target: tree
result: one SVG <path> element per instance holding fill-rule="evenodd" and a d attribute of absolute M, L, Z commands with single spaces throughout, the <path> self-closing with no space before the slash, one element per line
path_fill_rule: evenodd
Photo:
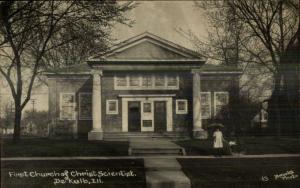
<path fill-rule="evenodd" d="M 243 0 L 240 1 L 234 0 L 232 1 L 228 1 L 228 6 L 235 10 L 238 19 L 244 22 L 248 28 L 248 32 L 257 43 L 260 44 L 262 50 L 266 53 L 273 68 L 274 87 L 273 90 L 272 95 L 269 100 L 269 116 L 271 125 L 275 126 L 277 130 L 277 135 L 281 135 L 282 125 L 295 127 L 298 121 L 298 117 L 295 113 L 299 107 L 297 104 L 298 94 L 299 93 L 285 88 L 288 83 L 284 83 L 287 72 L 285 70 L 294 65 L 288 59 L 289 56 L 295 56 L 289 52 L 290 50 L 295 43 L 300 40 L 299 0 L 271 0 L 263 1 L 253 0 L 255 1 Z M 288 80 L 296 83 L 296 76 L 292 79 Z M 253 50 L 247 50 L 250 52 L 259 57 Z M 292 117 L 287 118 L 286 114 L 292 114 Z M 289 132 L 296 132 L 290 129 Z M 299 64 L 299 59 L 295 61 Z M 292 91 L 293 96 L 289 95 Z M 299 53 L 299 51 L 295 51 L 295 53 Z"/>
<path fill-rule="evenodd" d="M 196 2 L 197 6 L 210 12 L 209 17 L 212 28 L 216 28 L 210 34 L 210 40 L 207 44 L 200 40 L 200 49 L 207 49 L 221 52 L 212 57 L 226 62 L 228 48 L 228 44 L 234 44 L 232 49 L 235 49 L 235 62 L 246 70 L 250 67 L 258 68 L 263 67 L 264 74 L 269 73 L 273 79 L 273 87 L 272 95 L 269 100 L 269 117 L 274 120 L 270 122 L 276 127 L 278 136 L 281 134 L 281 125 L 288 122 L 284 115 L 287 110 L 295 115 L 296 109 L 300 107 L 292 104 L 299 103 L 295 101 L 299 94 L 295 91 L 291 97 L 290 90 L 284 89 L 286 84 L 284 78 L 287 74 L 285 70 L 292 65 L 288 62 L 287 57 L 291 57 L 291 53 L 289 49 L 299 41 L 299 29 L 300 25 L 299 18 L 299 0 L 227 0 L 225 1 L 208 1 Z M 298 117 L 296 114 L 289 123 L 296 124 L 298 120 L 294 120 Z M 294 54 L 299 52 L 299 47 L 294 48 Z M 296 84 L 295 77 L 289 80 Z M 299 59 L 294 58 L 294 62 L 299 63 Z M 260 65 L 259 67 L 254 65 Z"/>
<path fill-rule="evenodd" d="M 14 135 L 13 139 L 17 142 L 20 138 L 20 126 L 22 111 L 30 99 L 33 86 L 35 81 L 41 70 L 50 66 L 60 66 L 67 61 L 56 61 L 60 58 L 50 60 L 49 54 L 59 53 L 59 48 L 79 44 L 86 45 L 87 50 L 94 46 L 89 44 L 101 46 L 105 49 L 106 44 L 112 25 L 117 22 L 126 23 L 128 20 L 124 17 L 124 13 L 134 7 L 132 2 L 118 3 L 115 1 L 57 1 L 53 0 L 49 1 L 12 1 L 9 0 L 0 2 L 0 54 L 1 60 L 0 71 L 9 85 L 14 101 L 15 110 Z M 78 54 L 84 54 L 82 58 L 89 54 L 84 51 L 77 51 Z M 95 37 L 99 38 L 96 41 Z"/>

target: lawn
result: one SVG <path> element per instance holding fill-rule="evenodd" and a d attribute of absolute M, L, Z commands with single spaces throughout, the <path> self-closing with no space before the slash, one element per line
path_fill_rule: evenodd
<path fill-rule="evenodd" d="M 294 154 L 300 154 L 300 138 L 294 137 L 284 137 L 280 138 L 272 137 L 242 137 L 240 138 L 227 138 L 226 141 L 236 141 L 237 145 L 231 147 L 232 152 L 237 153 L 241 153 L 250 155 L 261 154 L 287 154 L 285 153 Z M 213 139 L 201 140 L 197 140 L 191 139 L 193 140 L 187 140 L 177 141 L 176 143 L 181 146 L 184 147 L 188 155 L 210 155 L 214 154 L 213 147 Z M 223 154 L 229 154 L 229 148 L 228 144 L 225 144 L 224 150 Z"/>
<path fill-rule="evenodd" d="M 145 177 L 143 161 L 142 159 L 137 160 L 131 159 L 125 160 L 109 159 L 107 160 L 43 160 L 31 161 L 33 160 L 25 161 L 1 161 L 1 187 L 6 188 L 50 188 L 54 187 L 61 188 L 70 188 L 74 187 L 79 188 L 94 188 L 98 187 L 105 188 L 113 188 L 117 187 L 128 188 L 134 187 L 139 188 L 145 187 Z"/>
<path fill-rule="evenodd" d="M 182 166 L 184 172 L 190 179 L 192 184 L 192 188 L 222 188 L 227 187 L 234 188 L 232 187 L 241 188 L 254 188 L 258 187 L 275 188 L 279 187 L 292 188 L 300 187 L 300 157 L 291 157 L 289 158 L 251 158 L 253 159 L 245 158 L 229 158 L 207 159 L 178 159 Z"/>
<path fill-rule="evenodd" d="M 35 138 L 27 138 L 22 140 L 18 143 L 13 143 L 11 139 L 2 139 L 2 149 L 1 153 L 2 157 L 28 157 L 35 156 L 33 157 L 68 156 L 124 156 L 128 155 L 128 142 L 102 141 L 73 140 L 58 140 Z"/>

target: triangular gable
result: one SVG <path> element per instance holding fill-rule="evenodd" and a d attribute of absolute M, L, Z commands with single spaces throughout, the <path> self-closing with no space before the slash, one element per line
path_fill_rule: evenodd
<path fill-rule="evenodd" d="M 178 45 L 147 32 L 127 40 L 113 47 L 107 52 L 101 55 L 96 57 L 97 58 L 109 60 L 178 60 L 183 59 L 196 60 L 200 60 L 203 58 L 199 54 L 193 51 Z"/>

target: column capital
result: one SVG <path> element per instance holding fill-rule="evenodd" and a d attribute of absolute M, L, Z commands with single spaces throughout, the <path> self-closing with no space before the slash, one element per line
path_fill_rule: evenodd
<path fill-rule="evenodd" d="M 103 71 L 100 69 L 93 69 L 89 72 L 93 75 L 98 75 L 102 76 L 103 75 Z"/>
<path fill-rule="evenodd" d="M 203 71 L 200 69 L 192 69 L 191 72 L 193 74 L 199 74 Z"/>

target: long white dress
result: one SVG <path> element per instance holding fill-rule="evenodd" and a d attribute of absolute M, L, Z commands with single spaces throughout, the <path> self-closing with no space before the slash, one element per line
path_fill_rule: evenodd
<path fill-rule="evenodd" d="M 216 148 L 223 148 L 223 137 L 222 132 L 218 130 L 219 131 L 215 131 L 213 135 L 214 139 L 214 143 L 213 147 Z"/>

